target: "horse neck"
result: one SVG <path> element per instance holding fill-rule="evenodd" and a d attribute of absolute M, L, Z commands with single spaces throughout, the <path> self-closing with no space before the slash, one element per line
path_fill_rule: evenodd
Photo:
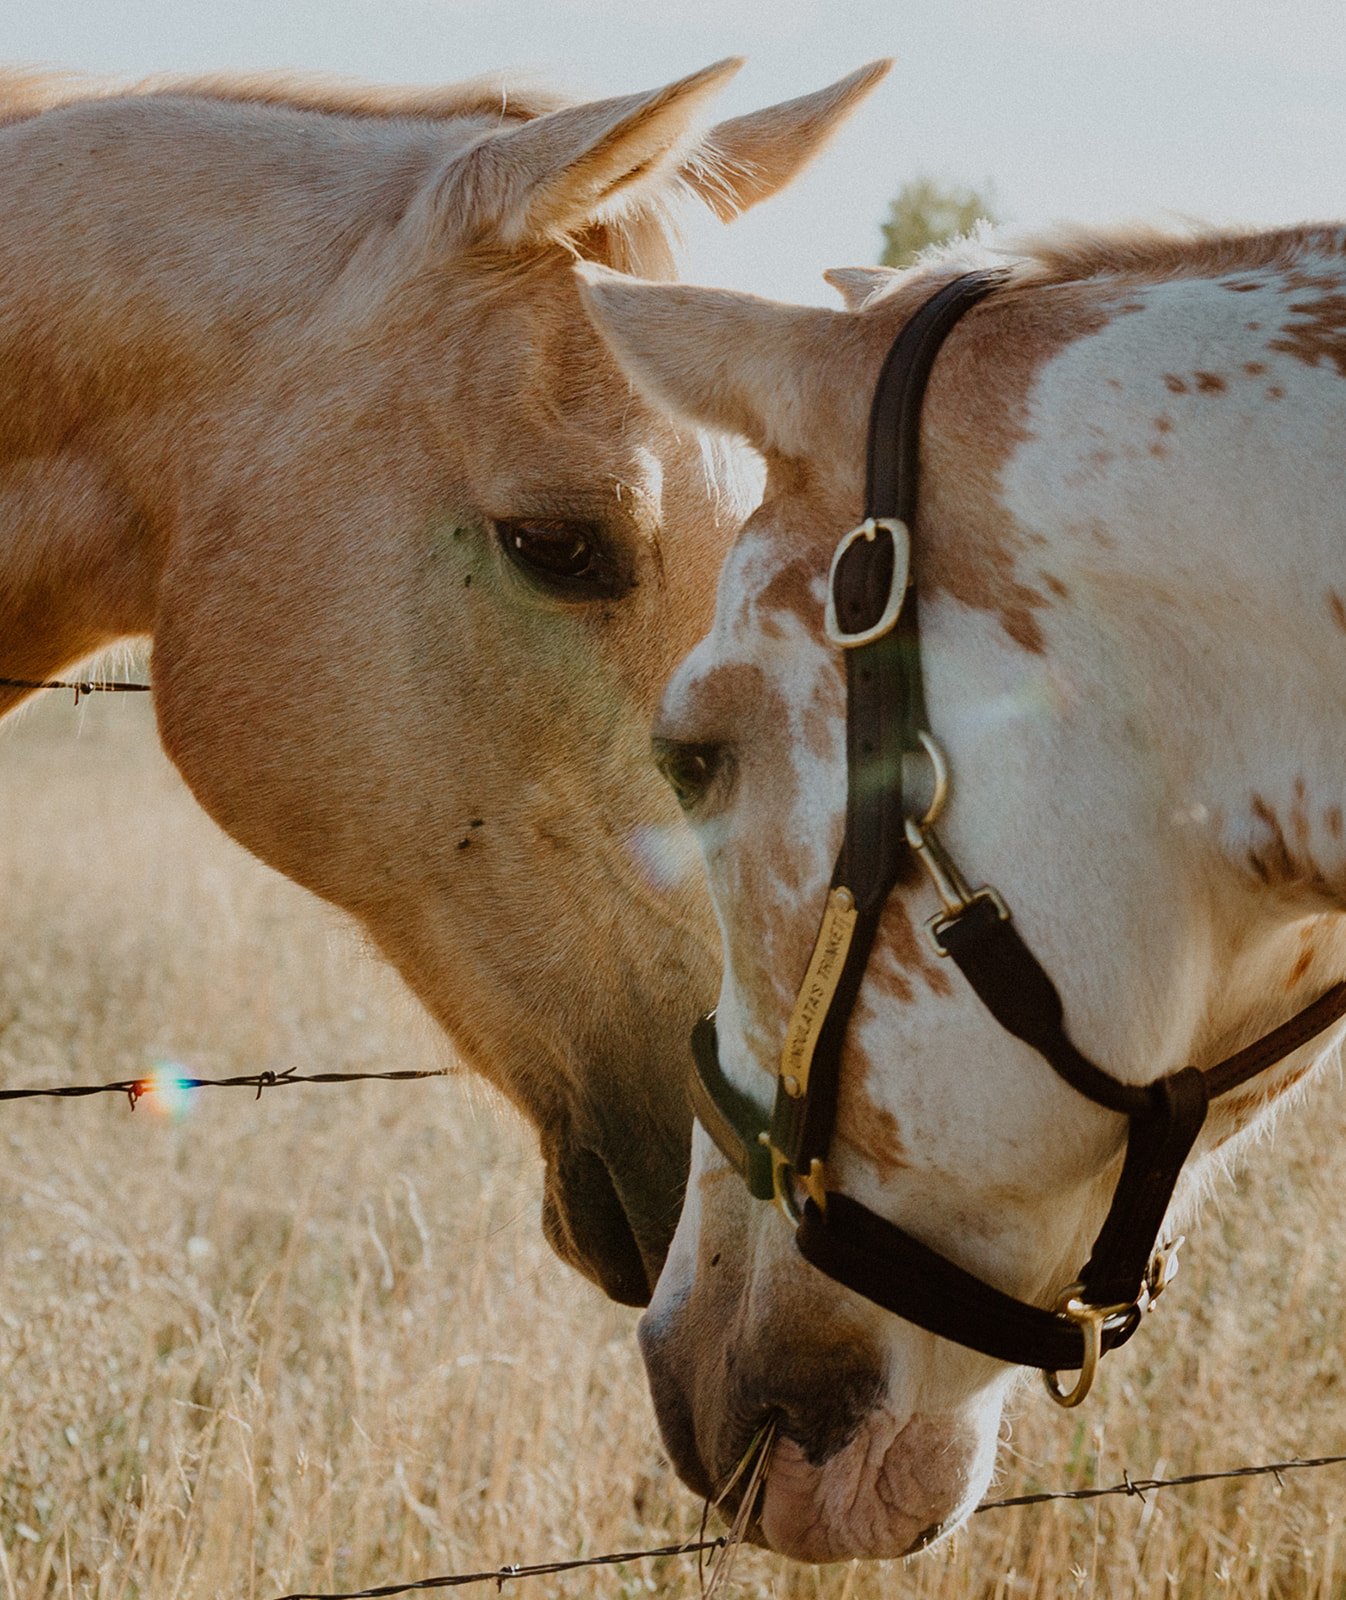
<path fill-rule="evenodd" d="M 1346 711 L 1346 465 L 1336 442 L 1346 430 L 1341 333 L 1304 321 L 1346 301 L 1346 264 L 1336 243 L 1309 237 L 1281 263 L 1242 270 L 1226 257 L 1218 275 L 1129 284 L 1114 278 L 1078 288 L 1098 301 L 1086 307 L 1088 331 L 1041 368 L 1034 393 L 1031 437 L 1008 464 L 1002 483 L 1006 504 L 1041 549 L 1040 618 L 1048 638 L 1057 630 L 1104 705 L 1122 693 L 1134 704 L 1145 744 L 1163 762 L 1165 785 L 1192 830 L 1211 840 L 1238 880 L 1292 908 L 1346 909 L 1346 766 L 1335 734 Z"/>
<path fill-rule="evenodd" d="M 385 253 L 389 233 L 432 164 L 455 140 L 441 125 L 366 124 L 272 107 L 147 98 L 77 104 L 2 129 L 7 181 L 0 199 L 0 602 L 0 676 L 44 677 L 116 639 L 153 631 L 159 569 L 178 505 L 229 431 L 229 415 L 263 374 L 312 334 L 305 327 L 334 288 L 367 267 L 371 235 Z"/>
<path fill-rule="evenodd" d="M 1071 286 L 1080 332 L 1070 339 L 1044 340 L 1033 294 L 989 308 L 979 373 L 987 401 L 969 384 L 956 396 L 974 420 L 932 473 L 936 559 L 927 564 L 961 606 L 927 613 L 948 639 L 947 661 L 985 675 L 999 718 L 1011 706 L 1032 761 L 999 775 L 990 749 L 984 788 L 1042 806 L 1044 772 L 1080 898 L 1075 918 L 1043 899 L 1044 952 L 1062 973 L 1080 973 L 1097 1038 L 1134 1040 L 1133 1072 L 1220 1058 L 1345 976 L 1346 766 L 1335 734 L 1346 710 L 1346 460 L 1332 442 L 1346 434 L 1346 388 L 1334 365 L 1285 348 L 1293 308 L 1324 289 L 1301 290 L 1266 268 L 1244 283 L 1193 280 Z M 985 822 L 1004 850 L 1004 887 L 1012 904 L 1040 858 L 1042 883 L 1062 873 L 1054 827 L 1038 828 L 1029 847 L 1013 804 Z M 980 565 L 953 559 L 980 511 L 988 533 Z M 1111 890 L 1106 916 L 1085 910 L 1100 881 Z M 996 471 L 957 470 L 996 449 Z M 1308 271 L 1346 275 L 1341 254 Z M 951 715 L 965 691 L 943 691 Z M 964 765 L 981 759 L 971 740 Z"/>

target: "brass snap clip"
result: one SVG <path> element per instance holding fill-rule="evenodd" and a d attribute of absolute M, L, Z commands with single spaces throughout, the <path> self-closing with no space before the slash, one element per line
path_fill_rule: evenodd
<path fill-rule="evenodd" d="M 985 901 L 993 906 L 1000 920 L 1009 920 L 1010 912 L 999 892 L 986 884 L 975 890 L 971 888 L 931 827 L 908 819 L 904 825 L 907 841 L 930 879 L 940 899 L 942 909 L 925 922 L 926 933 L 940 957 L 947 957 L 949 953 L 943 939 L 944 933 L 975 904 Z"/>
<path fill-rule="evenodd" d="M 828 576 L 824 623 L 825 634 L 829 641 L 842 648 L 854 648 L 869 644 L 883 637 L 891 630 L 900 614 L 910 580 L 910 535 L 906 524 L 896 518 L 869 518 L 843 536 L 832 558 Z M 840 624 L 835 597 L 835 583 L 840 562 L 848 550 L 861 538 L 872 543 L 879 529 L 885 529 L 891 537 L 894 555 L 893 569 L 888 594 L 882 614 L 870 627 L 854 633 L 847 632 Z"/>

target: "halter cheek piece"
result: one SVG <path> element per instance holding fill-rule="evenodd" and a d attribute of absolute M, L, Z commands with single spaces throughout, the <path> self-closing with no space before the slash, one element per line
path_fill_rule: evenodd
<path fill-rule="evenodd" d="M 902 328 L 880 374 L 870 417 L 865 521 L 843 537 L 832 560 L 824 625 L 828 638 L 846 652 L 848 792 L 845 832 L 820 930 L 788 1025 L 770 1119 L 722 1073 L 713 1013 L 694 1028 L 691 1097 L 697 1118 L 758 1199 L 773 1200 L 797 1225 L 796 1242 L 805 1259 L 839 1283 L 926 1330 L 1005 1362 L 1042 1369 L 1052 1398 L 1069 1407 L 1086 1398 L 1102 1354 L 1128 1339 L 1175 1271 L 1177 1245 L 1156 1242 L 1177 1180 L 1203 1124 L 1210 1101 L 1275 1064 L 1346 1014 L 1346 983 L 1337 984 L 1283 1025 L 1208 1070 L 1188 1067 L 1142 1087 L 1117 1080 L 1085 1057 L 1069 1038 L 1057 989 L 1015 928 L 1009 909 L 994 888 L 970 888 L 933 830 L 949 789 L 944 760 L 926 724 L 910 531 L 916 510 L 920 413 L 925 387 L 943 339 L 961 316 L 1003 282 L 1003 274 L 982 271 L 957 278 L 928 299 Z M 898 1226 L 827 1186 L 826 1162 L 834 1129 L 843 1043 L 886 900 L 918 862 L 938 893 L 942 908 L 926 926 L 936 950 L 953 961 L 997 1023 L 1035 1049 L 1080 1095 L 1128 1119 L 1125 1159 L 1110 1207 L 1086 1265 L 1052 1310 L 999 1291 Z M 1080 1374 L 1068 1390 L 1057 1379 L 1063 1370 Z"/>

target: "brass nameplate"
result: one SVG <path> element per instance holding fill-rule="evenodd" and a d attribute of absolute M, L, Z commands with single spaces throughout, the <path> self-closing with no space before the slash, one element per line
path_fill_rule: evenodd
<path fill-rule="evenodd" d="M 829 896 L 818 938 L 790 1018 L 780 1066 L 781 1083 L 791 1098 L 800 1098 L 807 1092 L 808 1080 L 818 1035 L 838 985 L 853 935 L 857 914 L 854 898 L 849 888 L 837 887 Z"/>

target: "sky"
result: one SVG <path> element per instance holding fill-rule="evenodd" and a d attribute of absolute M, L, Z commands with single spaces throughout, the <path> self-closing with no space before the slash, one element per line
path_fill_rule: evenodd
<path fill-rule="evenodd" d="M 826 154 L 786 193 L 726 229 L 707 218 L 692 227 L 686 276 L 787 299 L 834 303 L 820 276 L 824 267 L 875 261 L 888 200 L 916 175 L 993 190 L 999 216 L 1012 226 L 1038 230 L 1056 221 L 1198 220 L 1267 223 L 1334 219 L 1346 214 L 1346 6 L 1335 0 L 820 0 L 298 0 L 0 0 L 0 50 L 8 61 L 118 74 L 263 68 L 306 69 L 392 82 L 444 82 L 503 69 L 521 69 L 566 89 L 599 96 L 654 86 L 727 55 L 746 54 L 749 62 L 719 102 L 725 116 L 806 92 L 877 56 L 895 56 L 895 68 Z"/>

